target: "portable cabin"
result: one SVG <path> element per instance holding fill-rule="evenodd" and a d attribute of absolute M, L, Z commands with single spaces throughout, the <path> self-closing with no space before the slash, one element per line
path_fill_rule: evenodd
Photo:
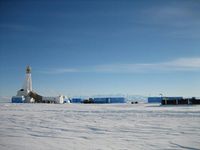
<path fill-rule="evenodd" d="M 25 97 L 23 96 L 13 96 L 11 100 L 12 103 L 25 103 Z"/>
<path fill-rule="evenodd" d="M 126 99 L 123 97 L 111 97 L 110 99 L 110 103 L 126 103 Z"/>
<path fill-rule="evenodd" d="M 185 98 L 184 100 L 183 97 L 163 97 L 162 100 L 161 104 L 164 105 L 172 105 L 185 104 L 189 104 L 189 100 L 188 102 Z"/>
<path fill-rule="evenodd" d="M 197 98 L 193 97 L 190 99 L 189 98 L 190 104 L 198 104 L 199 106 L 200 102 L 200 99 L 195 99 Z"/>
<path fill-rule="evenodd" d="M 162 103 L 163 105 L 166 104 L 174 104 L 178 103 L 182 98 L 183 100 L 183 97 L 148 97 L 148 103 Z M 184 101 L 179 102 L 182 103 L 184 103 Z"/>
<path fill-rule="evenodd" d="M 45 103 L 50 103 L 63 104 L 64 103 L 64 99 L 63 96 L 58 96 L 56 97 L 42 97 L 42 102 Z"/>
<path fill-rule="evenodd" d="M 148 97 L 148 103 L 161 103 L 162 99 L 162 97 Z"/>
<path fill-rule="evenodd" d="M 184 98 L 178 101 L 178 104 L 185 104 L 198 105 L 200 104 L 200 99 L 198 99 L 194 97 L 190 98 Z"/>
<path fill-rule="evenodd" d="M 109 103 L 109 98 L 93 98 L 93 102 L 96 103 L 102 104 L 105 103 Z"/>
<path fill-rule="evenodd" d="M 73 103 L 82 103 L 83 101 L 83 99 L 79 98 L 74 98 L 70 99 L 70 102 Z"/>
<path fill-rule="evenodd" d="M 103 97 L 99 98 L 94 98 L 93 101 L 95 103 L 101 103 L 99 104 L 108 103 L 126 103 L 126 101 L 124 97 Z"/>

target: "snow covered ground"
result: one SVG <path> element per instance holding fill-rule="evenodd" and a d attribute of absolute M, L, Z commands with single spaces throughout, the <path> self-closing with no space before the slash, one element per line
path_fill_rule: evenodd
<path fill-rule="evenodd" d="M 133 105 L 129 104 L 107 104 L 105 105 L 83 104 L 22 104 L 0 103 L 0 150 L 72 150 L 104 150 L 108 149 L 119 150 L 151 150 L 161 149 L 170 150 L 190 149 L 195 150 L 200 149 L 200 106 L 164 106 L 144 104 Z"/>

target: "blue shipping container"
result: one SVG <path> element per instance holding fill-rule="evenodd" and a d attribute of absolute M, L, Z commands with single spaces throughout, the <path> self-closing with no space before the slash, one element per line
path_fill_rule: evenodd
<path fill-rule="evenodd" d="M 178 100 L 184 98 L 182 97 L 148 97 L 148 103 L 161 103 L 162 100 Z"/>
<path fill-rule="evenodd" d="M 95 98 L 93 99 L 94 103 L 108 103 L 109 101 L 109 99 L 107 98 Z"/>
<path fill-rule="evenodd" d="M 80 98 L 73 98 L 69 101 L 71 101 L 71 103 L 82 103 L 83 100 Z"/>
<path fill-rule="evenodd" d="M 126 103 L 126 101 L 124 97 L 113 97 L 115 98 L 110 98 L 110 103 Z"/>
<path fill-rule="evenodd" d="M 25 100 L 24 96 L 13 96 L 12 99 L 12 103 L 24 103 L 25 101 Z"/>
<path fill-rule="evenodd" d="M 124 97 L 105 97 L 103 98 L 95 98 L 93 99 L 94 103 L 126 103 L 126 101 Z"/>
<path fill-rule="evenodd" d="M 162 99 L 162 97 L 148 97 L 148 103 L 161 103 Z"/>

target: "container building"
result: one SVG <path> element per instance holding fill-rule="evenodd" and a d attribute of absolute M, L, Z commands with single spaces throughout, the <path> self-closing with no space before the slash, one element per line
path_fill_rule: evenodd
<path fill-rule="evenodd" d="M 82 103 L 83 101 L 83 99 L 81 98 L 74 98 L 70 99 L 70 102 L 73 103 Z"/>
<path fill-rule="evenodd" d="M 12 103 L 25 103 L 25 97 L 23 96 L 13 96 L 11 100 Z"/>
<path fill-rule="evenodd" d="M 148 97 L 148 103 L 162 103 L 162 100 L 179 100 L 184 98 L 182 97 Z"/>
<path fill-rule="evenodd" d="M 181 99 L 173 98 L 169 99 L 165 97 L 164 99 L 163 97 L 161 104 L 164 105 L 180 105 L 185 104 L 189 105 L 187 104 L 191 105 L 189 104 L 193 105 L 197 105 L 198 104 L 199 106 L 200 102 L 200 99 L 196 99 L 195 97 L 189 98 L 179 98 Z"/>
<path fill-rule="evenodd" d="M 103 97 L 101 98 L 93 98 L 94 103 L 102 103 L 100 104 L 105 103 L 126 103 L 126 99 L 123 97 Z"/>

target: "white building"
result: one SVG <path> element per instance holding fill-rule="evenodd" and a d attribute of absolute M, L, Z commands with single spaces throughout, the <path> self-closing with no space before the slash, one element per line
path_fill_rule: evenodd
<path fill-rule="evenodd" d="M 28 66 L 26 68 L 26 77 L 24 83 L 22 87 L 23 88 L 18 91 L 17 90 L 17 95 L 12 97 L 12 102 L 15 103 L 35 103 L 33 102 L 38 103 L 53 103 L 62 104 L 64 103 L 64 99 L 65 97 L 61 95 L 60 96 L 52 97 L 44 97 L 38 94 L 32 90 L 32 83 L 31 72 L 31 68 L 32 67 Z"/>
<path fill-rule="evenodd" d="M 28 66 L 26 68 L 26 77 L 24 83 L 22 87 L 22 89 L 21 89 L 17 92 L 17 96 L 23 96 L 25 97 L 25 101 L 26 103 L 30 103 L 35 102 L 35 100 L 29 96 L 29 92 L 32 91 L 32 83 L 31 72 L 31 68 L 32 67 Z"/>
<path fill-rule="evenodd" d="M 42 102 L 45 103 L 52 103 L 63 104 L 64 102 L 64 97 L 62 96 L 58 96 L 56 97 L 42 97 Z"/>

